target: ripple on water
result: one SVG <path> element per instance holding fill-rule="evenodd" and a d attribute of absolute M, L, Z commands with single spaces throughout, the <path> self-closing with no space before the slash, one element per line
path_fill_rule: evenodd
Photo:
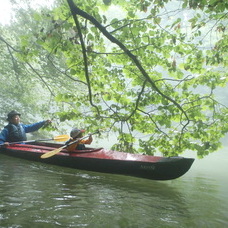
<path fill-rule="evenodd" d="M 214 179 L 194 172 L 190 175 L 186 175 L 182 178 L 172 181 L 159 182 L 123 176 L 81 171 L 11 158 L 0 155 L 0 210 L 1 228 L 16 227 L 53 227 L 122 227 L 126 228 L 139 227 L 146 227 L 151 228 L 151 224 L 155 227 L 226 227 L 228 219 L 227 213 L 228 205 L 224 183 L 221 190 L 221 184 Z"/>

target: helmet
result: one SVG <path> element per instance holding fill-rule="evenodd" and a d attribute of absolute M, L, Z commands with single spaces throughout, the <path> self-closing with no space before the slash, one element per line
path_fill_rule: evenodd
<path fill-rule="evenodd" d="M 71 130 L 70 135 L 72 138 L 76 138 L 80 133 L 84 133 L 86 131 L 82 129 L 80 129 L 75 128 Z"/>

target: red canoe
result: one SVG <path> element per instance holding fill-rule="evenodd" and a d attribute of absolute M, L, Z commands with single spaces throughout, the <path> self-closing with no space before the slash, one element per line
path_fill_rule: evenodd
<path fill-rule="evenodd" d="M 41 155 L 62 146 L 61 144 L 45 143 L 38 142 L 35 144 L 12 144 L 6 148 L 2 147 L 0 148 L 0 152 L 8 155 L 29 160 L 47 163 L 62 166 L 84 170 L 107 173 L 126 175 L 156 180 L 169 180 L 177 178 L 185 174 L 190 168 L 194 160 L 193 158 L 175 157 L 165 157 L 134 154 L 103 149 L 104 148 L 88 148 L 85 150 L 76 151 L 69 153 L 64 149 L 59 153 L 46 159 L 42 159 Z"/>

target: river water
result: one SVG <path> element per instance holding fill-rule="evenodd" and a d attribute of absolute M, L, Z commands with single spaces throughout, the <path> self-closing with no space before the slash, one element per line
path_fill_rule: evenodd
<path fill-rule="evenodd" d="M 228 227 L 228 145 L 224 148 L 210 155 L 203 159 L 197 159 L 187 174 L 175 180 L 169 181 L 155 181 L 138 178 L 77 170 L 29 161 L 10 157 L 0 154 L 0 227 L 27 228 L 77 227 L 106 228 L 121 228 L 182 227 L 218 228 Z M 184 156 L 192 157 L 190 152 Z"/>

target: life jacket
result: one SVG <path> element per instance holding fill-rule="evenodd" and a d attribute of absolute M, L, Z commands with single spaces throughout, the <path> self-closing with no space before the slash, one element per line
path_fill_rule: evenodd
<path fill-rule="evenodd" d="M 27 139 L 26 134 L 23 127 L 20 124 L 16 125 L 12 124 L 8 124 L 8 125 L 4 127 L 8 129 L 8 134 L 9 132 L 7 140 L 9 142 L 13 142 L 26 141 Z"/>
<path fill-rule="evenodd" d="M 83 144 L 91 144 L 92 140 L 91 138 L 82 140 L 78 143 L 76 143 L 72 144 L 66 148 L 68 151 L 74 151 L 75 149 L 78 150 L 82 150 L 86 149 L 85 145 Z M 72 139 L 68 140 L 65 144 L 66 145 L 74 141 L 70 140 Z"/>
<path fill-rule="evenodd" d="M 82 150 L 86 149 L 85 145 L 83 144 L 77 144 L 76 148 L 74 149 L 78 150 Z"/>

